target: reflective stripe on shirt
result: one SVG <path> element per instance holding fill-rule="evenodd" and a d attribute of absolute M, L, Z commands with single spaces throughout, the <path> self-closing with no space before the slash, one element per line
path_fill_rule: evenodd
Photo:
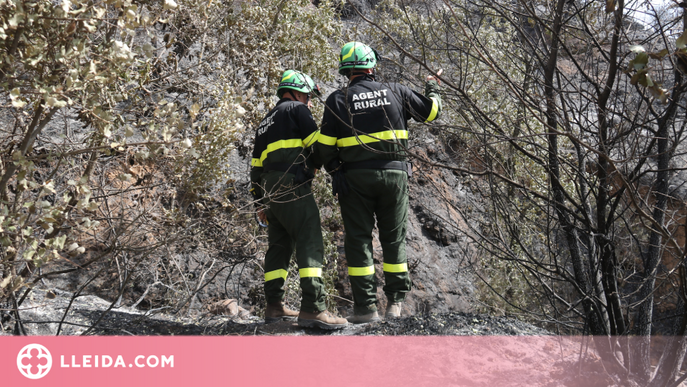
<path fill-rule="evenodd" d="M 290 139 L 288 140 L 281 140 L 268 144 L 267 148 L 262 153 L 260 159 L 254 158 L 251 161 L 251 167 L 262 167 L 264 161 L 269 153 L 280 149 L 291 148 L 304 148 L 304 141 L 300 139 Z M 307 138 L 309 139 L 312 135 Z"/>
<path fill-rule="evenodd" d="M 424 121 L 426 122 L 430 122 L 437 118 L 438 113 L 439 105 L 436 99 L 432 97 L 430 98 L 433 102 L 430 114 L 426 120 Z"/>
<path fill-rule="evenodd" d="M 318 130 L 311 134 L 303 140 L 303 146 L 307 148 L 314 144 L 314 143 L 318 142 L 318 138 L 320 137 L 320 131 Z"/>
<path fill-rule="evenodd" d="M 337 141 L 337 139 L 338 138 L 329 136 L 322 134 L 321 133 L 317 141 L 321 144 L 331 146 L 335 146 Z"/>
<path fill-rule="evenodd" d="M 367 134 L 362 134 L 345 138 L 341 138 L 336 141 L 336 145 L 340 148 L 372 143 L 382 141 L 391 140 L 408 139 L 408 130 L 388 130 L 385 131 Z"/>

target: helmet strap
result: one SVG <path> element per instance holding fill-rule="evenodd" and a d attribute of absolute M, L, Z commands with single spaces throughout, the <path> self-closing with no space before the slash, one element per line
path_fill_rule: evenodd
<path fill-rule="evenodd" d="M 297 97 L 293 92 L 293 90 L 289 90 L 288 92 L 291 96 L 294 101 L 300 101 Z M 310 101 L 310 94 L 302 93 L 306 95 L 307 102 L 308 101 Z"/>

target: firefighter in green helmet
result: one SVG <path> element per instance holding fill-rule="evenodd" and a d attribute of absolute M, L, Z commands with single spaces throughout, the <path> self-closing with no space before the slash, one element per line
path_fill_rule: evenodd
<path fill-rule="evenodd" d="M 377 308 L 375 273 L 372 246 L 372 232 L 376 222 L 383 251 L 384 292 L 387 298 L 386 318 L 400 317 L 404 299 L 411 288 L 406 255 L 406 233 L 408 213 L 408 177 L 413 173 L 406 156 L 408 137 L 407 121 L 412 118 L 420 122 L 430 122 L 438 118 L 441 108 L 438 81 L 434 76 L 427 77 L 424 96 L 398 83 L 382 83 L 375 81 L 375 68 L 379 59 L 376 51 L 361 42 L 349 42 L 340 50 L 339 73 L 349 78 L 346 89 L 333 92 L 327 99 L 316 151 L 318 157 L 332 177 L 333 191 L 338 195 L 345 231 L 345 252 L 354 302 L 353 315 L 346 318 L 353 323 L 366 323 L 380 320 Z"/>
<path fill-rule="evenodd" d="M 269 245 L 265 257 L 265 277 L 264 288 L 267 305 L 265 312 L 266 323 L 282 320 L 297 320 L 300 326 L 327 329 L 341 329 L 348 323 L 345 319 L 334 316 L 326 310 L 324 286 L 322 275 L 324 251 L 319 212 L 311 191 L 311 182 L 315 168 L 311 156 L 311 146 L 317 141 L 319 131 L 310 111 L 310 94 L 319 94 L 319 88 L 307 74 L 292 70 L 286 70 L 276 91 L 280 99 L 259 125 L 256 132 L 251 164 L 251 192 L 258 207 L 258 216 L 263 223 L 267 223 Z M 300 313 L 289 309 L 283 303 L 284 293 L 283 286 L 286 279 L 290 260 L 294 251 L 299 270 L 302 293 Z"/>

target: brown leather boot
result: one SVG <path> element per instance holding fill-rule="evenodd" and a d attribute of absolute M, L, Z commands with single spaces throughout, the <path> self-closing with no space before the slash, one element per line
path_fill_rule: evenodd
<path fill-rule="evenodd" d="M 359 324 L 375 322 L 381 321 L 381 320 L 377 311 L 375 311 L 370 313 L 362 315 L 355 315 L 347 317 L 348 322 L 352 323 L 353 324 Z"/>
<path fill-rule="evenodd" d="M 401 318 L 402 302 L 395 302 L 393 303 L 388 304 L 386 311 L 385 318 L 388 319 Z"/>
<path fill-rule="evenodd" d="M 265 324 L 273 323 L 279 321 L 295 321 L 299 314 L 295 311 L 287 308 L 281 303 L 276 304 L 268 304 L 265 311 Z"/>
<path fill-rule="evenodd" d="M 312 313 L 303 311 L 300 312 L 298 319 L 298 325 L 301 327 L 306 327 L 308 328 L 315 327 L 328 330 L 341 329 L 347 325 L 347 320 L 343 318 L 333 316 L 329 311 L 325 310 L 326 311 Z"/>

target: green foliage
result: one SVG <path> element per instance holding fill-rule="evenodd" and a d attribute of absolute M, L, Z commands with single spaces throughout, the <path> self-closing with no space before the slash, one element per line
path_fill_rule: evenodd
<path fill-rule="evenodd" d="M 60 167 L 66 161 L 73 164 L 76 154 L 96 152 L 106 155 L 123 150 L 130 133 L 126 126 L 131 120 L 123 106 L 125 100 L 130 104 L 142 98 L 140 94 L 151 59 L 140 54 L 142 49 L 135 40 L 136 31 L 149 28 L 169 12 L 164 8 L 131 2 L 77 1 L 39 1 L 25 2 L 3 1 L 0 5 L 0 56 L 0 83 L 2 98 L 11 102 L 11 107 L 4 107 L 3 117 L 15 127 L 14 131 L 2 133 L 3 152 L 12 158 L 3 157 L 0 184 L 0 211 L 3 215 L 4 243 L 7 249 L 1 263 L 5 295 L 20 288 L 27 276 L 17 276 L 17 268 L 24 266 L 30 271 L 54 259 L 82 254 L 86 249 L 79 244 L 79 236 L 99 227 L 100 221 L 91 219 L 99 205 L 92 198 L 90 179 L 91 167 L 87 167 L 80 173 L 73 169 Z M 80 149 L 64 142 L 65 149 L 48 149 L 47 157 L 37 158 L 31 154 L 37 139 L 59 110 L 77 112 L 88 132 Z M 46 176 L 38 167 L 54 168 Z M 130 180 L 130 175 L 120 174 L 121 181 Z"/>
<path fill-rule="evenodd" d="M 254 134 L 252 130 L 275 101 L 276 89 L 283 71 L 288 68 L 301 70 L 320 82 L 332 79 L 331 70 L 337 59 L 331 54 L 328 39 L 341 33 L 332 9 L 326 2 L 315 8 L 306 0 L 288 3 L 275 0 L 268 0 L 252 5 L 242 2 L 227 5 L 213 2 L 205 3 L 190 2 L 182 4 L 182 11 L 175 16 L 175 21 L 184 22 L 183 31 L 190 29 L 188 22 L 194 22 L 196 34 L 202 41 L 189 44 L 200 46 L 188 65 L 197 66 L 184 82 L 192 85 L 200 77 L 214 80 L 205 88 L 198 88 L 196 102 L 188 101 L 186 108 L 190 117 L 186 132 L 196 135 L 189 147 L 187 142 L 181 144 L 191 149 L 183 157 L 178 159 L 175 175 L 186 192 L 202 193 L 218 183 L 224 183 L 228 177 L 224 162 L 237 143 L 246 143 Z"/>
<path fill-rule="evenodd" d="M 254 5 L 243 2 L 227 11 L 226 19 L 216 27 L 222 37 L 228 42 L 223 60 L 217 66 L 223 69 L 222 79 L 234 88 L 255 90 L 251 97 L 245 100 L 243 106 L 247 111 L 248 127 L 253 128 L 275 101 L 276 88 L 285 69 L 293 69 L 301 71 L 312 77 L 315 82 L 330 81 L 333 77 L 331 70 L 336 67 L 337 59 L 330 46 L 330 39 L 336 39 L 341 33 L 341 26 L 328 2 L 323 2 L 316 8 L 307 0 L 300 0 L 288 3 L 278 0 L 266 0 Z"/>
<path fill-rule="evenodd" d="M 520 271 L 521 267 L 516 263 L 501 259 L 493 257 L 484 257 L 481 262 L 484 271 L 481 275 L 481 280 L 476 283 L 478 298 L 478 310 L 482 313 L 493 315 L 521 315 L 523 319 L 527 319 L 528 315 L 522 312 L 524 307 L 529 306 L 527 302 L 529 298 L 529 285 Z"/>
<path fill-rule="evenodd" d="M 475 271 L 484 280 L 480 294 L 486 307 L 506 313 L 524 312 L 544 323 L 552 321 L 559 330 L 605 335 L 644 335 L 642 354 L 623 352 L 625 374 L 635 374 L 644 383 L 664 384 L 673 380 L 680 370 L 664 362 L 653 370 L 650 359 L 651 336 L 658 331 L 685 334 L 672 328 L 683 322 L 674 304 L 661 309 L 668 299 L 677 299 L 686 280 L 677 270 L 683 263 L 674 257 L 684 257 L 681 226 L 684 222 L 684 194 L 679 190 L 684 138 L 684 75 L 687 71 L 687 36 L 682 30 L 685 10 L 673 5 L 673 12 L 657 12 L 651 24 L 642 4 L 630 2 L 495 2 L 449 1 L 438 7 L 430 1 L 382 1 L 363 38 L 393 62 L 399 78 L 419 81 L 426 70 L 443 68 L 445 89 L 443 128 L 449 141 L 457 139 L 456 155 L 467 160 L 459 171 L 479 176 L 472 189 L 486 199 L 485 209 L 478 221 L 464 215 L 481 266 Z M 613 362 L 617 347 L 597 347 Z M 662 358 L 674 356 L 667 349 Z"/>
<path fill-rule="evenodd" d="M 539 154 L 547 149 L 546 126 L 539 111 L 532 107 L 542 100 L 541 86 L 536 83 L 532 68 L 534 59 L 517 39 L 519 26 L 490 8 L 473 7 L 470 3 L 452 2 L 451 7 L 435 8 L 427 2 L 410 2 L 390 0 L 380 2 L 372 19 L 377 24 L 360 27 L 355 31 L 356 37 L 376 48 L 384 58 L 379 70 L 386 78 L 406 80 L 415 83 L 415 90 L 421 90 L 428 72 L 444 69 L 443 75 L 451 84 L 444 84 L 443 109 L 440 128 L 435 129 L 439 137 L 451 144 L 460 144 L 454 152 L 475 169 L 493 171 L 507 178 L 508 182 L 491 179 L 472 188 L 488 199 L 485 220 L 475 227 L 476 241 L 481 247 L 479 276 L 477 296 L 487 310 L 503 313 L 516 313 L 538 307 L 536 297 L 524 297 L 533 294 L 532 287 L 538 286 L 531 273 L 519 265 L 531 258 L 531 251 L 543 252 L 549 230 L 536 224 L 542 219 L 544 201 L 524 195 L 513 187 L 510 181 L 546 195 L 550 185 L 545 165 L 527 154 Z M 575 180 L 565 179 L 563 183 L 572 188 Z M 470 219 L 470 224 L 477 224 L 477 219 Z M 460 221 L 454 220 L 458 230 Z"/>
<path fill-rule="evenodd" d="M 242 97 L 232 95 L 233 91 L 225 87 L 214 113 L 208 120 L 199 123 L 193 122 L 189 126 L 195 130 L 197 134 L 193 136 L 193 140 L 187 138 L 180 145 L 190 150 L 178 158 L 176 165 L 175 184 L 184 192 L 199 194 L 205 193 L 215 187 L 217 183 L 226 181 L 229 177 L 227 169 L 220 166 L 225 165 L 237 141 L 246 129 L 243 120 L 246 111 L 241 105 Z M 192 120 L 198 112 L 199 105 L 197 103 L 192 105 L 189 111 Z M 191 195 L 191 199 L 197 195 Z"/>
<path fill-rule="evenodd" d="M 650 57 L 654 59 L 662 59 L 668 54 L 665 49 L 658 53 L 647 54 L 642 46 L 633 46 L 629 49 L 637 55 L 629 62 L 628 66 L 627 73 L 632 73 L 631 84 L 644 86 L 650 93 L 653 97 L 658 99 L 665 104 L 668 99 L 667 90 L 661 87 L 661 85 L 654 82 L 650 74 L 648 65 Z M 684 47 L 680 48 L 680 46 L 684 46 L 682 35 L 676 42 L 678 49 L 675 53 L 676 58 L 679 62 L 683 56 L 687 55 L 687 51 Z"/>
<path fill-rule="evenodd" d="M 41 276 L 38 268 L 78 270 L 81 263 L 114 262 L 120 289 L 131 289 L 123 283 L 134 278 L 162 284 L 170 299 L 161 303 L 179 308 L 219 270 L 214 259 L 250 243 L 233 238 L 247 238 L 246 223 L 237 221 L 229 236 L 232 243 L 216 238 L 218 227 L 227 227 L 227 209 L 239 214 L 246 204 L 242 194 L 232 196 L 233 204 L 226 202 L 225 192 L 236 192 L 227 159 L 253 135 L 252 128 L 274 102 L 279 73 L 290 67 L 309 73 L 316 81 L 329 80 L 336 61 L 327 42 L 340 33 L 340 25 L 328 3 L 315 7 L 307 0 L 287 3 L 273 0 L 252 3 L 180 0 L 157 2 L 131 0 L 61 1 L 0 1 L 0 98 L 4 103 L 0 110 L 5 129 L 0 135 L 0 223 L 2 250 L 0 257 L 0 300 L 11 297 Z M 190 278 L 177 262 L 171 266 L 164 248 L 185 250 L 188 244 L 206 246 L 206 260 L 198 264 L 199 275 Z M 151 291 L 150 295 L 164 297 L 164 291 Z M 195 219 L 212 215 L 211 221 Z"/>

